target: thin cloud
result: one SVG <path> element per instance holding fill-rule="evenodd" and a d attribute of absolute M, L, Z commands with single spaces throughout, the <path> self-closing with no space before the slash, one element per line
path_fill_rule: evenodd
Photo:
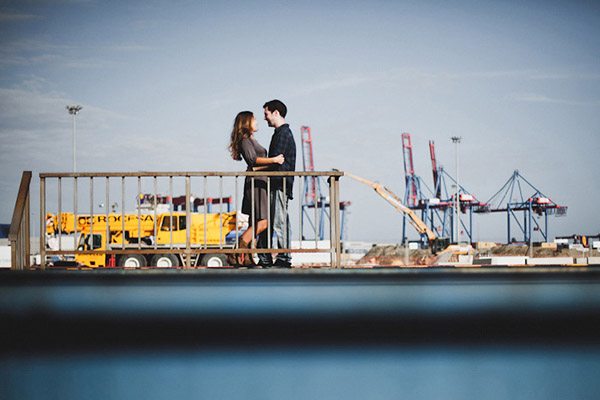
<path fill-rule="evenodd" d="M 81 69 L 90 69 L 111 68 L 120 64 L 114 61 L 110 61 L 105 59 L 91 58 L 84 59 L 67 56 L 55 53 L 47 53 L 32 55 L 23 55 L 5 54 L 0 49 L 0 66 L 8 67 L 13 66 L 49 65 L 53 65 L 64 68 Z"/>
<path fill-rule="evenodd" d="M 80 56 L 73 56 L 80 50 L 85 48 L 83 47 L 52 43 L 45 40 L 27 39 L 21 39 L 2 43 L 0 47 L 0 66 L 54 65 L 65 68 L 82 69 L 111 68 L 120 63 L 105 58 L 93 57 L 83 58 Z M 152 50 L 151 48 L 140 45 L 132 44 L 130 45 L 119 45 L 98 47 L 97 50 L 103 51 L 136 52 Z M 85 47 L 86 50 L 93 50 L 93 48 Z"/>
<path fill-rule="evenodd" d="M 2 43 L 1 49 L 6 52 L 29 52 L 46 51 L 50 50 L 54 51 L 61 50 L 69 50 L 76 49 L 76 47 L 68 45 L 51 43 L 46 40 L 32 39 L 18 39 L 16 40 L 9 41 Z"/>
<path fill-rule="evenodd" d="M 535 80 L 578 80 L 583 81 L 600 80 L 600 74 L 595 74 L 587 73 L 589 74 L 575 73 L 555 73 L 547 72 L 549 73 L 542 72 L 538 72 L 530 74 L 530 79 Z"/>
<path fill-rule="evenodd" d="M 418 79 L 439 80 L 466 80 L 470 79 L 489 80 L 504 79 L 527 80 L 576 80 L 581 81 L 600 80 L 600 74 L 588 73 L 567 73 L 547 71 L 531 70 L 499 70 L 479 71 L 455 73 L 451 72 L 437 72 L 409 69 L 407 70 L 398 70 L 389 72 L 385 75 L 391 79 L 396 80 Z"/>
<path fill-rule="evenodd" d="M 591 102 L 581 101 L 577 101 L 566 99 L 550 97 L 545 95 L 533 93 L 516 93 L 507 97 L 513 101 L 531 103 L 555 104 L 575 106 L 596 106 L 600 105 L 600 102 L 596 101 Z"/>
<path fill-rule="evenodd" d="M 295 92 L 294 96 L 305 96 L 327 91 L 350 88 L 376 82 L 404 82 L 409 81 L 427 84 L 443 81 L 488 80 L 573 80 L 581 81 L 600 80 L 600 74 L 590 74 L 568 73 L 548 72 L 533 70 L 498 70 L 467 72 L 463 73 L 442 72 L 414 69 L 396 69 L 394 70 L 370 74 L 336 77 L 303 85 Z M 571 101 L 560 99 L 554 99 L 543 96 L 527 94 L 528 95 L 516 95 L 514 99 L 520 101 L 556 103 L 575 105 L 596 105 L 597 103 Z"/>
<path fill-rule="evenodd" d="M 5 140 L 13 136 L 15 130 L 20 129 L 22 134 L 26 134 L 25 131 L 37 131 L 43 129 L 52 132 L 57 129 L 62 131 L 68 118 L 65 106 L 77 102 L 61 93 L 40 91 L 32 88 L 31 84 L 27 82 L 24 88 L 0 88 L 0 139 Z M 110 127 L 113 122 L 131 119 L 119 113 L 83 103 L 84 111 L 86 115 L 82 122 L 98 129 L 105 129 Z M 33 87 L 40 87 L 44 82 L 33 80 Z"/>
<path fill-rule="evenodd" d="M 33 20 L 42 18 L 43 17 L 37 15 L 31 14 L 17 13 L 13 13 L 4 11 L 0 11 L 0 22 L 17 22 Z"/>
<path fill-rule="evenodd" d="M 0 46 L 0 65 L 7 66 L 20 66 L 52 62 L 56 62 L 61 59 L 63 52 L 73 49 L 73 47 L 64 45 L 58 45 L 50 43 L 44 40 L 26 39 L 20 39 L 2 43 Z"/>
<path fill-rule="evenodd" d="M 150 46 L 141 45 L 137 44 L 124 44 L 122 45 L 116 45 L 104 47 L 106 50 L 122 52 L 142 52 L 154 50 L 154 48 Z"/>
<path fill-rule="evenodd" d="M 18 184 L 17 177 L 23 169 L 37 171 L 64 170 L 69 168 L 71 160 L 71 117 L 65 109 L 65 105 L 74 103 L 73 99 L 62 93 L 44 91 L 39 88 L 44 86 L 44 80 L 34 77 L 19 87 L 11 88 L 0 88 L 0 172 L 0 182 L 8 188 L 2 193 L 13 193 Z M 115 152 L 129 164 L 130 158 L 127 153 L 130 149 L 126 146 L 119 146 L 114 143 L 127 137 L 121 127 L 128 117 L 84 102 L 82 112 L 78 119 L 78 161 L 82 168 L 93 170 L 105 169 L 109 159 L 115 159 Z M 141 153 L 137 158 L 152 159 L 161 156 L 166 143 L 159 143 L 152 154 Z M 0 220 L 5 221 L 9 218 L 10 208 L 0 209 Z M 114 134 L 120 130 L 122 135 Z M 140 143 L 142 138 L 136 138 Z"/>

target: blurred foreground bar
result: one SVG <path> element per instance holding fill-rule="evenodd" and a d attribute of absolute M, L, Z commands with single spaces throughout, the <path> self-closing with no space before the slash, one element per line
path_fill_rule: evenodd
<path fill-rule="evenodd" d="M 243 271 L 228 270 L 7 272 L 0 274 L 0 399 L 156 398 L 181 397 L 271 399 L 318 399 L 456 398 L 501 399 L 600 398 L 600 271 L 591 268 L 545 268 L 525 269 L 427 269 Z"/>

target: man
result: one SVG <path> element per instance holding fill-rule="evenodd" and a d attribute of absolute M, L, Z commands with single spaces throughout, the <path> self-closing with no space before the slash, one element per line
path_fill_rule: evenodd
<path fill-rule="evenodd" d="M 273 166 L 272 171 L 295 171 L 296 155 L 296 146 L 292 132 L 285 120 L 287 113 L 287 108 L 284 103 L 279 100 L 271 100 L 263 105 L 264 117 L 270 127 L 275 128 L 269 147 L 268 157 L 273 157 L 283 153 L 285 163 Z M 270 190 L 271 220 L 272 231 L 276 234 L 276 243 L 271 244 L 277 244 L 277 248 L 290 248 L 290 231 L 288 211 L 288 203 L 293 197 L 293 177 L 271 178 Z M 271 254 L 259 254 L 259 264 L 264 267 L 291 268 L 291 257 L 289 253 L 279 253 L 274 264 Z M 268 244 L 268 229 L 258 236 L 258 248 L 266 248 Z"/>

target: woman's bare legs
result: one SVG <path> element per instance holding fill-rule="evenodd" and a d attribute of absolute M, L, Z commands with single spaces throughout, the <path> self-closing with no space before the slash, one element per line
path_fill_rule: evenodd
<path fill-rule="evenodd" d="M 257 233 L 253 234 L 253 227 L 250 227 L 240 236 L 240 240 L 245 244 L 250 245 L 252 239 L 256 237 L 256 236 L 264 231 L 267 227 L 267 220 L 265 219 L 261 219 L 263 220 L 258 220 L 256 226 L 256 232 Z"/>
<path fill-rule="evenodd" d="M 239 248 L 250 248 L 252 240 L 254 240 L 258 234 L 262 233 L 263 231 L 267 229 L 267 219 L 263 219 L 256 222 L 256 233 L 254 233 L 254 229 L 251 225 L 240 237 Z M 253 264 L 252 257 L 252 253 L 244 253 L 240 255 L 240 264 L 244 265 Z"/>

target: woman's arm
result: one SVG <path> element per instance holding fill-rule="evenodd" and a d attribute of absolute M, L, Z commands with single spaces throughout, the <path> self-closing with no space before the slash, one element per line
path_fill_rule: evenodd
<path fill-rule="evenodd" d="M 275 157 L 256 157 L 255 161 L 255 165 L 262 166 L 273 164 L 282 164 L 284 161 L 284 156 L 281 154 Z"/>
<path fill-rule="evenodd" d="M 250 140 L 244 139 L 240 144 L 240 152 L 243 158 L 246 162 L 249 167 L 263 166 L 281 164 L 284 162 L 284 158 L 282 154 L 275 157 L 257 157 L 255 149 Z"/>
<path fill-rule="evenodd" d="M 272 168 L 272 164 L 268 165 L 258 166 L 256 166 L 252 168 L 252 171 L 264 171 L 271 170 Z"/>
<path fill-rule="evenodd" d="M 255 161 L 255 165 L 252 169 L 253 171 L 257 171 L 272 170 L 274 165 L 281 165 L 284 161 L 284 157 L 281 153 L 279 156 L 273 157 L 267 158 L 269 157 L 256 157 Z"/>

